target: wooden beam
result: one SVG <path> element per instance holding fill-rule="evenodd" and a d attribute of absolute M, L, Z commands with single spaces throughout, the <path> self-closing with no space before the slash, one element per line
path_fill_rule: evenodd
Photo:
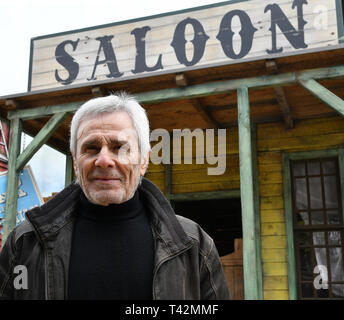
<path fill-rule="evenodd" d="M 14 110 L 19 109 L 19 106 L 16 100 L 10 99 L 5 101 L 5 106 L 6 106 L 8 110 Z"/>
<path fill-rule="evenodd" d="M 3 227 L 3 231 L 4 231 L 2 239 L 4 244 L 9 234 L 13 229 L 16 225 L 16 213 L 17 209 L 18 189 L 18 183 L 19 181 L 18 172 L 16 169 L 16 163 L 17 157 L 20 152 L 22 125 L 20 119 L 15 119 L 11 121 L 10 130 L 10 144 L 9 155 L 8 168 L 7 179 L 6 196 L 5 213 L 5 217 Z"/>
<path fill-rule="evenodd" d="M 339 97 L 313 79 L 308 79 L 310 80 L 299 80 L 299 83 L 314 95 L 324 102 L 336 111 L 341 115 L 344 116 L 344 101 Z"/>
<path fill-rule="evenodd" d="M 214 119 L 212 116 L 200 102 L 199 100 L 195 99 L 190 99 L 191 102 L 196 111 L 199 113 L 202 118 L 207 124 L 209 128 L 213 128 L 214 129 L 219 128 L 219 124 Z"/>
<path fill-rule="evenodd" d="M 222 81 L 190 86 L 183 88 L 174 88 L 141 93 L 134 95 L 139 102 L 143 104 L 155 104 L 173 100 L 190 99 L 219 94 L 224 94 L 242 87 L 253 88 L 257 89 L 267 87 L 290 85 L 302 80 L 317 79 L 324 79 L 344 77 L 344 66 L 338 66 L 326 68 L 316 69 L 300 72 L 295 72 L 276 75 L 269 75 L 257 77 Z M 62 112 L 75 112 L 85 101 L 70 103 L 20 110 L 8 111 L 8 119 L 20 118 L 25 120 L 35 118 L 43 117 Z"/>
<path fill-rule="evenodd" d="M 248 87 L 238 88 L 238 119 L 239 141 L 240 176 L 240 187 L 241 195 L 242 217 L 243 239 L 243 261 L 244 277 L 245 299 L 252 300 L 262 299 L 261 284 L 261 268 L 257 265 L 260 260 L 259 253 L 259 248 L 258 244 L 260 240 L 257 230 L 257 225 L 255 209 L 256 208 L 254 192 L 255 194 L 253 167 L 252 143 L 251 136 L 250 109 L 248 91 Z"/>
<path fill-rule="evenodd" d="M 283 87 L 277 87 L 277 86 L 273 88 L 274 92 L 282 113 L 284 121 L 288 130 L 294 127 L 294 124 L 289 104 Z M 270 60 L 266 61 L 266 68 L 268 73 L 276 75 L 279 74 L 277 65 L 275 60 Z"/>
<path fill-rule="evenodd" d="M 175 81 L 178 87 L 186 87 L 188 84 L 187 78 L 186 78 L 185 74 L 177 74 L 175 77 Z"/>
<path fill-rule="evenodd" d="M 65 186 L 68 186 L 73 180 L 74 176 L 73 163 L 73 159 L 71 154 L 67 154 L 66 157 L 66 163 L 65 180 Z"/>
<path fill-rule="evenodd" d="M 243 87 L 259 89 L 259 88 L 280 86 L 294 84 L 299 80 L 318 79 L 344 77 L 344 66 L 337 66 L 335 67 L 316 69 L 300 72 L 295 72 L 276 75 L 269 75 L 257 77 L 214 82 L 186 87 L 184 88 L 174 88 L 137 94 L 135 96 L 140 103 L 147 104 L 154 104 L 174 100 L 197 98 L 205 96 L 228 93 L 230 91 Z"/>
<path fill-rule="evenodd" d="M 95 97 L 101 97 L 105 96 L 104 90 L 99 86 L 95 87 L 92 87 L 91 92 L 92 90 L 92 95 Z"/>
<path fill-rule="evenodd" d="M 50 116 L 57 113 L 66 112 L 71 113 L 69 112 L 74 112 L 85 102 L 77 102 L 73 103 L 69 103 L 43 107 L 39 107 L 28 109 L 21 110 L 11 111 L 8 112 L 8 119 L 13 120 L 11 119 L 19 118 L 23 120 L 27 120 L 37 118 Z"/>
<path fill-rule="evenodd" d="M 220 190 L 222 191 L 204 192 L 185 193 L 179 194 L 172 194 L 170 195 L 170 199 L 176 201 L 193 201 L 204 200 L 219 199 L 236 198 L 240 198 L 240 190 Z"/>
<path fill-rule="evenodd" d="M 40 148 L 50 137 L 54 132 L 59 125 L 65 120 L 68 114 L 63 112 L 53 116 L 44 126 L 30 143 L 20 155 L 17 160 L 16 165 L 16 170 L 21 170 L 32 157 Z"/>

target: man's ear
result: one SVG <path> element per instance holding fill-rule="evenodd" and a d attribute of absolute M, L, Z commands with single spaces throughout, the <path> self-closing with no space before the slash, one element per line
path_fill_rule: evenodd
<path fill-rule="evenodd" d="M 148 152 L 146 157 L 143 158 L 140 165 L 140 175 L 143 176 L 144 176 L 149 164 L 150 154 L 150 152 Z"/>

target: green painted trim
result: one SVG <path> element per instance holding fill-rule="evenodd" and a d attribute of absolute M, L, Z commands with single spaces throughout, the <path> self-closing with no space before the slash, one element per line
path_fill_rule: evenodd
<path fill-rule="evenodd" d="M 338 156 L 339 172 L 340 182 L 341 194 L 342 212 L 343 222 L 344 220 L 344 149 L 339 149 L 338 152 Z"/>
<path fill-rule="evenodd" d="M 32 75 L 33 56 L 33 52 L 34 46 L 33 39 L 31 39 L 30 42 L 30 51 L 29 62 L 28 79 L 28 91 L 31 91 Z"/>
<path fill-rule="evenodd" d="M 66 161 L 65 178 L 65 184 L 66 188 L 71 182 L 72 184 L 74 172 L 73 163 L 73 159 L 71 154 L 67 154 L 66 157 Z"/>
<path fill-rule="evenodd" d="M 248 87 L 238 88 L 237 94 L 238 98 L 238 119 L 239 141 L 240 176 L 240 187 L 241 195 L 242 217 L 243 239 L 243 260 L 244 280 L 245 300 L 255 300 L 259 299 L 261 295 L 259 291 L 259 268 L 257 265 L 257 240 L 258 242 L 256 231 L 256 223 L 254 191 L 254 181 L 252 159 L 252 153 L 250 113 L 250 108 L 248 91 Z"/>
<path fill-rule="evenodd" d="M 8 236 L 13 229 L 16 225 L 16 217 L 17 205 L 18 191 L 19 173 L 16 169 L 16 163 L 17 157 L 20 153 L 21 137 L 22 128 L 22 124 L 20 119 L 15 119 L 11 121 L 10 132 L 10 144 L 9 155 L 8 168 L 7 179 L 6 194 L 5 215 L 3 227 L 4 231 L 2 239 L 3 243 L 5 242 Z"/>
<path fill-rule="evenodd" d="M 255 248 L 256 246 L 257 270 L 258 292 L 258 300 L 264 300 L 263 287 L 263 272 L 262 268 L 261 239 L 261 233 L 260 210 L 260 202 L 259 181 L 258 158 L 258 153 L 257 140 L 258 142 L 257 133 L 257 125 L 252 123 L 251 132 L 252 154 L 253 183 L 254 191 L 254 201 L 255 223 L 255 227 L 256 241 Z"/>
<path fill-rule="evenodd" d="M 25 149 L 18 157 L 16 164 L 16 170 L 18 171 L 22 170 L 27 163 L 33 156 L 50 137 L 54 132 L 66 118 L 68 115 L 68 113 L 61 112 L 63 113 L 56 114 L 49 120 L 39 132 L 36 136 Z"/>
<path fill-rule="evenodd" d="M 62 32 L 45 35 L 32 38 L 33 41 L 60 36 L 62 36 L 76 33 L 89 31 L 126 24 L 133 23 L 165 17 L 175 15 L 192 12 L 200 10 L 206 10 L 206 9 L 218 7 L 231 4 L 250 1 L 251 0 L 228 0 L 230 1 L 225 1 L 207 5 L 190 8 L 175 11 L 164 13 L 153 15 L 137 18 L 111 23 L 84 28 L 71 30 Z"/>
<path fill-rule="evenodd" d="M 344 116 L 344 101 L 339 97 L 323 86 L 314 80 L 312 79 L 308 79 L 310 80 L 300 80 L 299 83 L 314 95 L 327 104 L 341 115 Z"/>
<path fill-rule="evenodd" d="M 343 9 L 342 0 L 336 0 L 337 19 L 337 23 L 338 33 L 339 43 L 344 43 L 344 24 L 343 13 Z"/>
<path fill-rule="evenodd" d="M 266 75 L 258 77 L 212 82 L 204 84 L 190 86 L 183 88 L 173 88 L 153 91 L 134 95 L 139 102 L 143 104 L 156 104 L 161 102 L 206 96 L 226 93 L 235 90 L 244 86 L 249 88 L 256 89 L 268 87 L 291 85 L 298 81 L 314 79 L 328 79 L 344 77 L 344 65 L 326 68 L 313 69 L 301 72 L 296 72 L 273 75 Z M 8 112 L 8 119 L 19 118 L 32 118 L 42 116 L 46 116 L 54 113 L 63 112 L 74 112 L 84 101 L 79 102 L 62 104 L 53 106 L 19 110 L 12 111 Z M 20 94 L 11 95 L 0 97 L 1 100 L 11 99 L 15 99 L 19 97 L 26 97 L 50 92 L 63 91 L 64 88 L 48 89 Z M 78 86 L 73 86 L 73 88 L 85 87 L 87 85 L 80 85 Z M 71 85 L 68 89 L 72 87 Z"/>
<path fill-rule="evenodd" d="M 297 289 L 296 265 L 295 258 L 294 238 L 293 225 L 293 218 L 292 199 L 291 188 L 290 165 L 290 160 L 301 160 L 332 157 L 338 157 L 340 182 L 341 188 L 342 212 L 343 218 L 344 220 L 344 149 L 329 149 L 325 150 L 322 150 L 303 152 L 283 153 L 283 177 L 284 199 L 285 218 L 286 222 L 287 246 L 288 268 L 288 276 L 289 296 L 290 300 L 295 300 L 298 298 Z"/>
<path fill-rule="evenodd" d="M 221 81 L 185 87 L 186 88 L 173 88 L 161 90 L 138 94 L 134 95 L 140 103 L 145 104 L 155 103 L 192 98 L 197 98 L 211 95 L 224 94 L 243 87 L 259 89 L 260 88 L 289 85 L 301 80 L 317 79 L 343 77 L 344 75 L 344 66 L 337 66 L 337 67 L 314 69 L 297 73 L 295 72 L 276 75 L 266 75 L 258 77 Z"/>
<path fill-rule="evenodd" d="M 177 201 L 188 201 L 209 200 L 219 199 L 236 198 L 240 198 L 240 192 L 239 188 L 234 190 L 225 190 L 209 192 L 202 192 L 186 193 L 174 194 L 170 194 L 170 200 Z"/>
<path fill-rule="evenodd" d="M 288 278 L 289 300 L 297 300 L 298 297 L 297 292 L 297 283 L 295 254 L 294 243 L 293 220 L 292 200 L 291 189 L 290 166 L 290 155 L 283 153 L 283 177 L 284 199 L 284 204 L 285 218 L 287 241 L 287 258 Z"/>
<path fill-rule="evenodd" d="M 76 103 L 69 103 L 56 105 L 52 106 L 40 107 L 28 109 L 22 109 L 8 112 L 8 119 L 12 120 L 13 119 L 19 118 L 23 120 L 27 120 L 37 118 L 49 116 L 55 114 L 59 114 L 65 112 L 69 113 L 74 112 L 85 102 L 78 102 Z"/>

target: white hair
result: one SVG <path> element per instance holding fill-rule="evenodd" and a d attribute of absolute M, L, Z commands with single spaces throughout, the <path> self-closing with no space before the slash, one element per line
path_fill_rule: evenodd
<path fill-rule="evenodd" d="M 72 120 L 70 130 L 70 149 L 73 154 L 76 155 L 77 141 L 77 133 L 81 122 L 87 118 L 107 113 L 111 113 L 123 111 L 129 115 L 133 123 L 133 125 L 138 137 L 138 144 L 140 149 L 141 159 L 145 158 L 151 149 L 149 135 L 150 130 L 149 125 L 149 121 L 145 109 L 139 104 L 135 98 L 123 92 L 109 95 L 110 96 L 95 98 L 90 100 L 83 104 L 75 113 Z"/>

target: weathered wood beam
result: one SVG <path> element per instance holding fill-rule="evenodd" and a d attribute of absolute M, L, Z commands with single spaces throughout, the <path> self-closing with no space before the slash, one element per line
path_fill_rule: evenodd
<path fill-rule="evenodd" d="M 134 95 L 138 101 L 143 104 L 155 104 L 173 100 L 190 99 L 219 94 L 224 94 L 242 87 L 253 88 L 257 89 L 265 87 L 270 87 L 288 85 L 295 83 L 302 80 L 334 78 L 344 77 L 344 66 L 338 66 L 326 68 L 316 69 L 300 72 L 295 72 L 276 75 L 267 75 L 258 77 L 221 81 L 185 87 L 186 88 L 175 88 L 160 90 L 144 93 Z M 8 119 L 20 118 L 23 119 L 29 119 L 42 117 L 61 112 L 75 112 L 85 101 L 69 103 L 51 106 L 11 111 L 8 112 Z"/>
<path fill-rule="evenodd" d="M 199 114 L 202 118 L 207 124 L 209 128 L 213 128 L 214 129 L 219 128 L 219 124 L 216 121 L 212 116 L 201 103 L 199 100 L 195 99 L 191 99 L 190 101 L 195 109 Z"/>
<path fill-rule="evenodd" d="M 10 110 L 15 110 L 20 108 L 16 100 L 10 99 L 8 100 L 6 100 L 5 103 L 6 108 Z"/>
<path fill-rule="evenodd" d="M 220 190 L 222 191 L 204 192 L 185 193 L 181 194 L 172 194 L 170 195 L 170 199 L 176 201 L 190 201 L 207 200 L 218 199 L 235 198 L 239 198 L 240 196 L 240 190 Z"/>
<path fill-rule="evenodd" d="M 308 79 L 310 80 L 299 80 L 299 83 L 310 92 L 328 105 L 336 111 L 341 115 L 344 116 L 344 101 L 339 97 L 316 81 L 312 79 Z"/>
<path fill-rule="evenodd" d="M 58 113 L 65 112 L 69 113 L 70 112 L 75 112 L 84 102 L 85 101 L 81 102 L 78 102 L 62 104 L 55 105 L 53 106 L 39 107 L 28 109 L 21 110 L 11 111 L 8 112 L 8 119 L 13 120 L 11 119 L 19 118 L 23 120 L 27 120 L 36 118 L 45 117 Z"/>
<path fill-rule="evenodd" d="M 4 244 L 9 234 L 13 229 L 16 225 L 17 197 L 18 199 L 18 185 L 19 179 L 18 172 L 16 169 L 16 163 L 17 157 L 20 152 L 22 125 L 20 119 L 15 119 L 11 121 L 10 132 L 10 145 L 8 167 L 7 180 L 6 193 L 5 216 L 3 227 L 3 235 L 2 240 Z"/>
<path fill-rule="evenodd" d="M 101 97 L 105 96 L 105 93 L 103 89 L 99 86 L 95 87 L 92 87 L 91 92 L 92 90 L 92 95 L 95 97 Z"/>
<path fill-rule="evenodd" d="M 186 87 L 188 84 L 187 78 L 186 78 L 185 74 L 177 74 L 175 77 L 175 81 L 178 87 Z"/>
<path fill-rule="evenodd" d="M 287 128 L 290 129 L 294 127 L 294 124 L 289 104 L 283 87 L 277 87 L 277 86 L 273 88 L 275 96 L 277 100 L 281 110 L 283 117 L 285 123 Z M 268 73 L 274 75 L 280 74 L 279 73 L 278 68 L 275 60 L 269 60 L 267 61 L 266 62 L 266 68 Z"/>
<path fill-rule="evenodd" d="M 65 180 L 65 186 L 68 186 L 73 180 L 74 176 L 73 163 L 73 159 L 71 154 L 67 154 L 66 157 L 66 163 Z"/>
<path fill-rule="evenodd" d="M 25 149 L 18 157 L 16 164 L 16 170 L 21 170 L 32 157 L 40 148 L 50 137 L 59 126 L 66 118 L 69 114 L 63 112 L 53 116 L 44 126 L 30 143 Z"/>
<path fill-rule="evenodd" d="M 258 265 L 260 260 L 259 253 L 259 232 L 257 232 L 258 225 L 256 219 L 255 207 L 256 209 L 255 198 L 254 176 L 253 169 L 253 161 L 251 133 L 250 110 L 248 88 L 243 86 L 237 90 L 238 98 L 238 119 L 239 141 L 240 176 L 240 187 L 241 195 L 242 217 L 243 241 L 243 261 L 244 277 L 245 299 L 252 300 L 262 299 L 262 294 L 261 281 L 262 275 L 260 274 L 261 269 Z"/>

